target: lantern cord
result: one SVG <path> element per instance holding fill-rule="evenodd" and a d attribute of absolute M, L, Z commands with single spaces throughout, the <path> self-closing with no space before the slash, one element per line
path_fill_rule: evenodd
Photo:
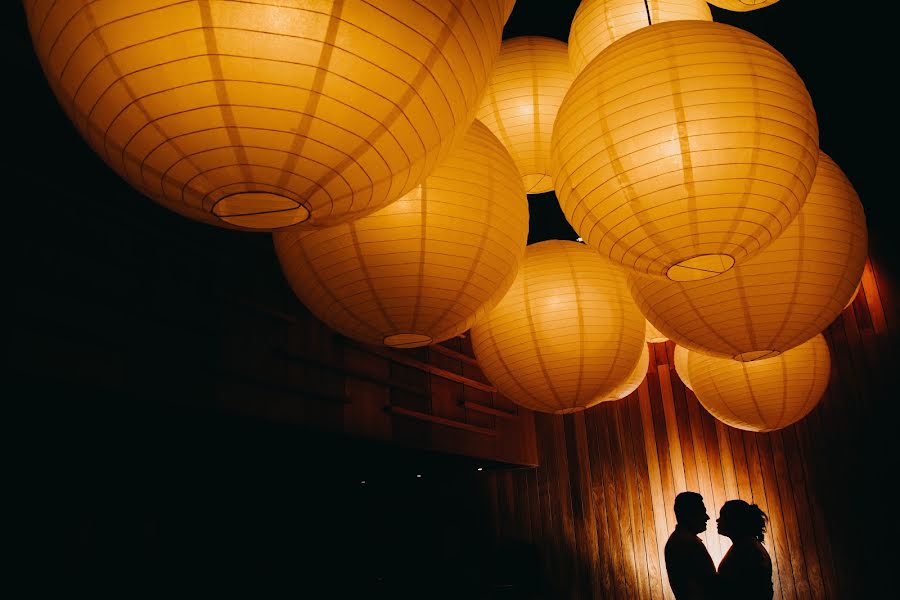
<path fill-rule="evenodd" d="M 648 21 L 648 25 L 652 25 L 654 23 L 652 23 L 650 11 L 649 6 L 649 0 L 644 0 L 645 7 L 647 14 Z"/>

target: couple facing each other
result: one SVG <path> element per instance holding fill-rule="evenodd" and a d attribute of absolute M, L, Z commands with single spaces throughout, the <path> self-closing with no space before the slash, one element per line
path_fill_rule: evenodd
<path fill-rule="evenodd" d="M 695 492 L 682 492 L 676 496 L 674 506 L 677 523 L 665 546 L 665 559 L 670 585 L 677 600 L 769 600 L 773 599 L 772 564 L 768 553 L 762 544 L 767 517 L 757 505 L 740 500 L 728 500 L 721 508 L 717 521 L 718 533 L 731 539 L 732 545 L 720 562 L 717 570 L 706 548 L 697 535 L 706 530 L 709 518 L 701 495 Z"/>

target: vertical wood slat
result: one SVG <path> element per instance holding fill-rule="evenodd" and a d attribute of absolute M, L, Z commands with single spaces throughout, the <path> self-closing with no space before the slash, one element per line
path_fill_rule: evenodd
<path fill-rule="evenodd" d="M 613 468 L 609 460 L 608 452 L 604 451 L 602 442 L 605 438 L 605 432 L 596 428 L 605 426 L 605 420 L 597 416 L 609 407 L 604 406 L 601 410 L 587 412 L 585 417 L 589 448 L 592 458 L 590 463 L 591 471 L 591 487 L 598 542 L 600 566 L 599 572 L 602 595 L 607 596 L 613 588 L 612 583 L 612 575 L 613 567 L 611 562 L 609 526 L 606 517 L 607 512 L 606 508 L 605 489 L 603 482 L 603 473 L 605 469 Z"/>
<path fill-rule="evenodd" d="M 596 597 L 599 593 L 600 579 L 599 550 L 591 487 L 591 462 L 588 446 L 586 427 L 583 412 L 566 416 L 566 435 L 570 438 L 568 466 L 572 488 L 572 504 L 576 536 L 580 589 L 578 597 L 587 599 Z"/>
<path fill-rule="evenodd" d="M 618 524 L 622 551 L 621 557 L 623 568 L 618 578 L 621 584 L 618 588 L 624 590 L 623 597 L 634 597 L 636 590 L 635 556 L 634 541 L 635 529 L 640 526 L 631 520 L 631 515 L 628 505 L 628 488 L 626 480 L 631 478 L 631 471 L 628 467 L 624 457 L 622 445 L 623 433 L 621 426 L 620 405 L 613 404 L 609 413 L 611 418 L 609 432 L 611 451 L 614 458 L 614 464 L 618 467 L 612 471 L 617 513 L 616 523 Z"/>
<path fill-rule="evenodd" d="M 770 523 L 769 534 L 769 546 L 775 549 L 771 554 L 773 558 L 773 585 L 775 592 L 775 598 L 782 598 L 786 600 L 794 600 L 795 596 L 792 572 L 788 558 L 790 554 L 786 536 L 786 528 L 781 507 L 782 502 L 778 488 L 778 476 L 775 470 L 775 465 L 771 441 L 771 436 L 761 436 L 757 441 L 757 446 L 760 451 L 760 458 L 763 483 L 766 489 Z"/>
<path fill-rule="evenodd" d="M 631 412 L 629 404 L 621 403 L 615 405 L 617 432 L 624 459 L 624 476 L 629 512 L 628 516 L 632 524 L 633 568 L 636 575 L 635 588 L 635 596 L 648 598 L 652 596 L 648 568 L 647 552 L 645 542 L 645 532 L 646 526 L 642 517 L 642 509 L 640 493 L 640 483 L 643 477 L 640 468 L 642 461 L 640 455 L 635 453 L 633 439 L 639 433 L 630 428 L 630 420 Z"/>
<path fill-rule="evenodd" d="M 665 597 L 665 590 L 668 586 L 661 580 L 664 572 L 660 559 L 660 555 L 656 533 L 654 509 L 650 479 L 649 461 L 641 460 L 643 456 L 641 451 L 645 448 L 645 438 L 646 434 L 641 424 L 641 403 L 632 401 L 624 405 L 630 414 L 630 430 L 633 436 L 633 451 L 637 467 L 637 477 L 640 500 L 639 512 L 643 526 L 645 557 L 647 568 L 649 595 L 644 597 L 654 600 L 660 600 Z"/>
<path fill-rule="evenodd" d="M 666 508 L 664 504 L 662 489 L 662 470 L 658 459 L 657 438 L 653 421 L 649 385 L 649 376 L 638 386 L 638 397 L 642 429 L 644 433 L 644 445 L 649 477 L 649 483 L 654 522 L 654 531 L 656 535 L 657 563 L 660 567 L 661 573 L 665 572 L 664 547 L 668 537 L 668 526 L 666 520 Z M 664 596 L 667 600 L 674 598 L 667 582 L 663 584 Z"/>
<path fill-rule="evenodd" d="M 794 493 L 795 511 L 798 517 L 798 524 L 805 569 L 806 581 L 811 598 L 821 598 L 825 595 L 821 573 L 821 563 L 814 532 L 813 516 L 814 512 L 809 500 L 809 495 L 806 486 L 806 476 L 803 460 L 792 460 L 789 464 L 790 479 Z M 800 444 L 800 434 L 805 423 L 801 423 L 784 432 L 784 436 L 789 447 L 788 452 L 790 456 L 802 456 Z"/>
<path fill-rule="evenodd" d="M 807 460 L 803 461 L 807 468 L 806 474 L 811 482 L 815 482 L 818 474 L 828 474 L 825 468 L 815 465 L 815 457 L 827 456 L 825 437 L 821 421 L 822 410 L 814 412 L 806 419 L 799 424 L 798 430 L 801 436 L 802 453 Z M 812 521 L 815 529 L 816 546 L 823 584 L 823 598 L 834 598 L 838 585 L 836 578 L 836 565 L 831 546 L 831 539 L 822 518 L 817 518 Z M 807 489 L 812 515 L 822 515 L 824 505 L 817 493 Z"/>

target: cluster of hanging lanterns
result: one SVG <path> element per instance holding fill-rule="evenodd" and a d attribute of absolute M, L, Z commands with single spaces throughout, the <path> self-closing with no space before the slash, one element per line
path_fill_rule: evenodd
<path fill-rule="evenodd" d="M 814 104 L 799 74 L 775 48 L 744 30 L 714 22 L 708 4 L 700 0 L 581 0 L 566 43 L 536 35 L 500 40 L 515 0 L 393 0 L 389 3 L 281 1 L 24 0 L 35 49 L 58 100 L 91 147 L 137 190 L 182 215 L 221 227 L 272 232 L 276 253 L 294 293 L 316 316 L 341 334 L 366 343 L 406 348 L 435 344 L 469 330 L 479 365 L 502 394 L 533 410 L 562 414 L 627 397 L 647 374 L 650 343 L 675 341 L 675 371 L 712 415 L 733 427 L 767 432 L 796 422 L 816 406 L 828 383 L 831 359 L 821 331 L 853 300 L 867 253 L 866 224 L 861 202 L 843 172 L 820 148 Z M 553 240 L 527 246 L 528 194 L 552 191 L 583 243 Z M 778 0 L 710 0 L 716 7 L 741 11 L 764 7 Z"/>

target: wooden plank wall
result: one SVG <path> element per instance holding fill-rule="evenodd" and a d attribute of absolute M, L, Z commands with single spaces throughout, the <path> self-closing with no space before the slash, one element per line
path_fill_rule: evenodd
<path fill-rule="evenodd" d="M 774 563 L 775 599 L 808 600 L 877 597 L 877 590 L 898 589 L 886 569 L 896 563 L 896 523 L 887 488 L 898 473 L 893 429 L 897 413 L 892 373 L 898 329 L 896 282 L 870 258 L 858 297 L 825 332 L 832 354 L 832 380 L 820 405 L 803 421 L 779 431 L 760 435 L 731 428 L 712 418 L 679 379 L 673 367 L 673 343 L 654 344 L 646 380 L 626 399 L 567 416 L 539 414 L 536 419 L 540 468 L 496 475 L 495 535 L 500 539 L 514 538 L 535 547 L 541 555 L 543 598 L 672 599 L 663 556 L 664 545 L 675 524 L 672 507 L 675 494 L 688 489 L 702 493 L 712 518 L 702 538 L 717 565 L 731 541 L 716 534 L 715 519 L 721 504 L 737 497 L 756 503 L 771 517 L 765 543 Z"/>

